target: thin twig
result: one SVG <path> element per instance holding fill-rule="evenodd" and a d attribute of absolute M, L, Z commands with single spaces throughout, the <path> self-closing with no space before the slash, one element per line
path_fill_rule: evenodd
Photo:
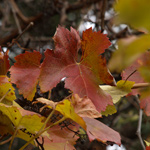
<path fill-rule="evenodd" d="M 9 1 L 11 5 L 14 18 L 18 29 L 20 35 L 22 32 L 22 30 L 18 19 L 16 13 L 17 13 L 14 7 L 14 5 L 13 5 L 11 0 L 9 0 Z"/>
<path fill-rule="evenodd" d="M 8 143 L 12 138 L 12 136 L 6 140 L 1 142 L 0 145 L 2 145 Z"/>
<path fill-rule="evenodd" d="M 8 45 L 8 48 L 12 47 L 15 43 L 15 41 L 19 41 L 18 40 L 28 29 L 34 25 L 34 23 L 32 22 L 30 22 L 27 27 L 23 30 L 21 34 L 19 34 L 17 38 L 12 40 L 11 44 Z"/>
<path fill-rule="evenodd" d="M 105 18 L 105 14 L 107 2 L 107 0 L 103 0 L 103 2 L 101 14 L 101 30 L 102 34 L 104 30 L 104 24 Z"/>
<path fill-rule="evenodd" d="M 10 88 L 2 97 L 0 100 L 1 103 L 2 101 L 7 95 L 11 90 Z"/>
<path fill-rule="evenodd" d="M 62 118 L 58 121 L 51 125 L 39 132 L 33 137 L 23 146 L 18 150 L 24 150 L 25 147 L 29 144 L 35 139 L 41 135 L 43 133 L 52 127 L 60 123 L 66 119 L 66 117 L 64 117 Z"/>
<path fill-rule="evenodd" d="M 141 145 L 143 149 L 144 150 L 145 150 L 145 146 L 141 135 L 141 130 L 142 120 L 143 110 L 141 109 L 139 109 L 139 118 L 138 123 L 137 132 L 136 133 L 140 141 Z M 136 95 L 136 99 L 138 102 L 139 103 L 138 95 L 137 97 Z"/>

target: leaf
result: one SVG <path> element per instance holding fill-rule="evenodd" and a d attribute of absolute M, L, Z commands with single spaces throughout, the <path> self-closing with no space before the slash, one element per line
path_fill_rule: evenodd
<path fill-rule="evenodd" d="M 44 117 L 42 117 L 39 115 L 33 112 L 28 111 L 23 109 L 18 108 L 14 106 L 8 106 L 4 104 L 0 103 L 0 108 L 1 112 L 9 118 L 15 127 L 17 127 L 17 129 L 24 128 L 26 128 L 26 130 L 34 134 L 37 132 L 35 131 L 39 131 L 43 124 Z"/>
<path fill-rule="evenodd" d="M 77 113 L 76 114 L 74 109 L 73 106 L 72 107 L 71 102 L 68 100 L 65 100 L 57 104 L 55 110 L 59 111 L 65 118 L 68 118 L 74 121 L 80 125 L 83 129 L 86 129 L 86 126 L 84 121 Z"/>
<path fill-rule="evenodd" d="M 66 77 L 65 83 L 65 87 L 73 91 L 73 93 L 77 94 L 81 97 L 87 96 L 90 100 L 91 99 L 97 110 L 100 111 L 104 110 L 108 104 L 112 105 L 112 101 L 110 95 L 102 91 L 99 87 L 99 83 L 106 83 L 113 84 L 113 78 L 107 69 L 106 62 L 103 57 L 99 55 L 103 53 L 105 48 L 109 47 L 110 43 L 107 37 L 100 32 L 92 32 L 92 27 L 84 32 L 82 41 L 80 39 L 78 34 L 75 29 L 71 28 L 71 32 L 64 28 L 59 26 L 54 37 L 55 45 L 55 51 L 47 50 L 45 53 L 45 58 L 42 64 L 41 69 L 40 81 L 39 83 L 42 91 L 45 92 L 50 90 L 64 77 Z M 80 62 L 77 62 L 77 57 L 81 42 L 82 42 L 82 49 L 83 54 Z"/>
<path fill-rule="evenodd" d="M 140 60 L 140 64 L 141 64 L 139 68 L 138 69 L 138 70 L 143 78 L 145 82 L 150 82 L 150 52 L 148 51 L 145 53 L 144 53 Z"/>
<path fill-rule="evenodd" d="M 1 48 L 1 45 L 0 48 L 0 75 L 6 75 L 10 66 L 9 63 L 8 56 L 8 51 L 9 53 L 8 49 L 7 52 L 3 52 Z"/>
<path fill-rule="evenodd" d="M 150 35 L 142 35 L 138 37 L 133 36 L 129 38 L 119 40 L 118 43 L 118 50 L 115 51 L 112 57 L 109 62 L 108 68 L 109 68 L 111 72 L 113 71 L 120 72 L 124 69 L 130 65 L 142 54 L 148 49 L 150 48 Z"/>
<path fill-rule="evenodd" d="M 119 80 L 121 81 L 118 81 L 116 86 L 114 86 L 104 85 L 100 86 L 104 91 L 110 94 L 113 100 L 113 102 L 114 104 L 118 102 L 119 101 L 121 97 L 125 96 L 129 93 L 131 92 L 131 88 L 133 87 L 134 83 L 135 82 L 129 81 Z"/>
<path fill-rule="evenodd" d="M 6 76 L 0 76 L 0 99 L 3 98 L 2 102 L 9 105 L 9 104 L 13 104 L 11 102 L 15 100 L 16 98 L 15 94 L 14 89 L 11 83 L 9 81 L 11 80 Z M 5 96 L 4 98 L 2 97 Z"/>
<path fill-rule="evenodd" d="M 122 73 L 122 78 L 124 79 L 128 78 L 128 80 L 133 81 L 136 83 L 146 83 L 144 82 L 149 81 L 149 76 L 147 72 L 149 72 L 150 71 L 149 64 L 150 52 L 146 52 L 138 58 L 132 65 L 125 69 Z M 140 98 L 140 105 L 141 109 L 144 109 L 144 113 L 145 112 L 147 116 L 150 116 L 150 105 L 149 107 L 150 101 L 150 89 L 149 87 L 145 88 L 147 87 L 143 88 L 141 88 L 132 90 L 132 94 L 135 95 L 139 94 L 141 95 Z M 145 72 L 143 72 L 143 66 L 145 71 L 145 67 L 147 71 Z M 138 70 L 135 72 L 133 71 Z"/>
<path fill-rule="evenodd" d="M 1 127 L 0 133 L 1 135 L 5 135 L 9 133 L 9 134 L 13 134 L 15 130 L 12 123 L 10 119 L 0 111 L 0 119 L 1 117 L 0 122 L 0 129 Z"/>
<path fill-rule="evenodd" d="M 102 142 L 105 143 L 108 141 L 113 142 L 119 145 L 121 145 L 121 138 L 118 132 L 115 131 L 99 121 L 95 120 L 96 119 L 84 118 L 85 123 L 86 121 L 87 129 L 87 133 L 90 141 L 95 140 L 93 139 L 97 139 L 97 140 Z"/>
<path fill-rule="evenodd" d="M 148 116 L 150 116 L 150 93 L 149 96 L 144 97 L 146 96 L 143 97 L 142 95 L 140 98 L 140 108 L 143 109 L 144 109 L 145 114 Z M 150 88 L 148 92 L 149 94 L 150 90 Z"/>
<path fill-rule="evenodd" d="M 119 15 L 117 17 L 117 21 L 128 24 L 133 27 L 139 29 L 145 29 L 149 31 L 150 31 L 150 22 L 149 20 L 150 16 L 150 12 L 149 5 L 150 7 L 150 2 L 149 0 L 145 0 L 141 1 L 142 0 L 119 0 L 114 6 L 115 10 L 117 11 Z"/>
<path fill-rule="evenodd" d="M 102 115 L 105 116 L 111 115 L 117 112 L 116 107 L 113 105 L 108 105 L 106 108 L 106 110 L 101 112 Z"/>
<path fill-rule="evenodd" d="M 63 129 L 61 126 L 61 125 L 58 125 L 55 126 L 51 128 L 47 131 L 49 135 L 50 139 L 49 142 L 52 143 L 65 143 L 67 142 L 71 144 L 71 145 L 75 145 L 76 141 L 79 137 L 77 135 L 76 136 L 74 132 L 77 132 L 79 129 L 79 125 L 77 124 L 73 124 L 75 125 L 68 125 L 68 128 L 63 127 Z M 62 126 L 64 125 L 62 123 L 62 125 Z M 70 129 L 72 130 L 69 130 Z"/>
<path fill-rule="evenodd" d="M 101 115 L 96 109 L 96 108 L 89 98 L 85 97 L 84 98 L 80 98 L 77 94 L 74 94 L 70 100 L 73 106 L 75 111 L 80 117 L 84 117 L 95 118 L 101 117 Z"/>
<path fill-rule="evenodd" d="M 56 143 L 51 141 L 47 138 L 44 138 L 44 143 L 43 147 L 44 145 L 44 150 L 62 150 L 60 149 L 67 150 L 75 150 L 74 146 L 70 144 L 70 143 L 66 141 L 62 142 L 56 142 Z M 65 136 L 64 140 L 66 138 Z"/>
<path fill-rule="evenodd" d="M 11 78 L 12 83 L 15 83 L 17 85 L 20 94 L 23 94 L 24 98 L 27 98 L 28 100 L 32 100 L 35 94 L 36 90 L 36 86 L 38 82 L 38 80 L 40 73 L 40 66 L 41 54 L 38 52 L 37 51 L 29 52 L 26 51 L 24 54 L 21 54 L 15 57 L 16 63 L 10 68 Z"/>

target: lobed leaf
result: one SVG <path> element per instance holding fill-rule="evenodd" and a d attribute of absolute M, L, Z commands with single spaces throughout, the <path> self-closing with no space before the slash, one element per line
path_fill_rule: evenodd
<path fill-rule="evenodd" d="M 104 52 L 104 49 L 110 45 L 110 43 L 107 37 L 101 33 L 92 32 L 92 29 L 89 29 L 84 32 L 82 42 L 80 39 L 78 34 L 75 30 L 71 28 L 71 32 L 64 28 L 59 26 L 56 33 L 54 37 L 55 45 L 55 51 L 47 50 L 45 53 L 45 58 L 42 64 L 41 69 L 40 81 L 39 83 L 42 91 L 45 92 L 52 89 L 63 77 L 66 77 L 65 83 L 65 87 L 71 90 L 75 93 L 82 97 L 86 96 L 91 99 L 97 110 L 100 111 L 104 110 L 108 104 L 112 105 L 112 101 L 110 95 L 102 91 L 99 87 L 99 83 L 107 83 L 111 84 L 114 82 L 112 77 L 107 69 L 106 63 L 105 59 L 98 55 Z M 82 43 L 82 47 L 83 54 L 82 58 L 80 62 L 77 61 L 77 56 L 80 45 L 81 41 Z M 91 43 L 91 39 L 93 39 L 92 41 Z M 96 34 L 96 39 L 95 37 Z"/>
<path fill-rule="evenodd" d="M 15 83 L 17 85 L 20 94 L 23 94 L 24 98 L 27 98 L 28 100 L 32 100 L 35 94 L 39 76 L 40 74 L 40 66 L 41 54 L 38 52 L 37 51 L 29 52 L 26 51 L 24 54 L 21 54 L 15 57 L 16 63 L 10 68 L 11 78 L 12 83 Z"/>

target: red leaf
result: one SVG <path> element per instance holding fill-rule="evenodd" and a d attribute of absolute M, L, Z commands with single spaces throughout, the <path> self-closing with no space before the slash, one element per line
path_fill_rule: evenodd
<path fill-rule="evenodd" d="M 134 81 L 136 83 L 145 83 L 145 81 L 149 80 L 149 74 L 150 70 L 149 72 L 150 56 L 150 52 L 146 52 L 138 58 L 134 63 L 122 72 L 122 77 L 125 81 L 128 78 L 129 81 Z M 141 95 L 140 99 L 141 103 L 140 101 L 140 107 L 143 109 L 147 116 L 150 116 L 150 97 L 149 90 L 150 92 L 149 88 L 145 88 L 144 90 L 142 89 L 136 89 L 132 90 L 132 91 L 131 95 L 132 94 L 136 95 L 139 94 Z M 136 70 L 136 71 L 134 74 L 133 72 Z"/>
<path fill-rule="evenodd" d="M 78 64 L 77 59 L 78 51 L 80 47 L 80 39 L 78 34 L 72 27 L 70 32 L 62 27 L 58 27 L 57 31 L 54 37 L 55 45 L 55 51 L 47 50 L 45 53 L 45 57 L 44 61 L 41 66 L 40 85 L 42 91 L 45 92 L 52 89 L 63 77 L 67 77 L 65 83 L 66 88 L 71 89 L 75 93 L 82 97 L 86 96 L 92 100 L 98 111 L 104 111 L 108 104 L 113 105 L 110 95 L 105 93 L 99 88 L 99 84 L 104 83 L 110 84 L 113 83 L 113 78 L 108 71 L 105 60 L 103 57 L 98 55 L 103 53 L 105 48 L 106 48 L 111 44 L 106 36 L 99 32 L 92 32 L 92 28 L 87 30 L 83 33 L 82 45 L 82 49 L 83 53 L 81 61 Z M 108 80 L 106 79 L 108 76 Z"/>
<path fill-rule="evenodd" d="M 140 108 L 143 109 L 144 109 L 145 114 L 148 116 L 150 116 L 150 96 L 142 99 L 140 99 Z"/>
<path fill-rule="evenodd" d="M 91 141 L 95 139 L 97 139 L 97 140 L 102 142 L 105 143 L 108 141 L 114 142 L 115 143 L 119 145 L 121 145 L 121 138 L 119 134 L 119 133 L 112 129 L 107 126 L 99 121 L 95 120 L 97 119 L 83 118 L 86 123 L 87 127 L 87 133 L 90 140 Z"/>
<path fill-rule="evenodd" d="M 32 100 L 34 96 L 36 89 L 36 87 L 40 73 L 40 66 L 41 54 L 39 52 L 35 51 L 33 52 L 26 52 L 15 57 L 16 61 L 16 63 L 12 66 L 10 70 L 11 76 L 11 78 L 12 82 L 16 84 L 19 89 L 19 93 L 22 94 L 23 94 L 23 96 L 29 100 Z"/>

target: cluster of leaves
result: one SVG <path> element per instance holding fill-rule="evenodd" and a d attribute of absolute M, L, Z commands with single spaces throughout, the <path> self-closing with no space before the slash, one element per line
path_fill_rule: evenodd
<path fill-rule="evenodd" d="M 115 9 L 120 12 L 120 20 L 129 23 L 138 29 L 142 27 L 148 31 L 137 37 L 129 37 L 118 42 L 118 49 L 110 61 L 108 66 L 105 59 L 102 55 L 111 44 L 106 35 L 100 32 L 93 32 L 91 27 L 82 33 L 82 40 L 77 31 L 72 28 L 69 30 L 59 26 L 54 36 L 55 48 L 54 50 L 47 49 L 44 55 L 44 59 L 41 63 L 42 56 L 39 51 L 28 52 L 28 51 L 15 57 L 16 62 L 10 68 L 8 57 L 8 51 L 5 53 L 0 49 L 0 124 L 1 129 L 0 133 L 1 135 L 10 134 L 12 135 L 10 145 L 10 149 L 15 137 L 22 138 L 28 142 L 20 149 L 24 149 L 29 143 L 36 145 L 35 139 L 39 141 L 44 139 L 44 144 L 42 145 L 44 149 L 59 149 L 63 147 L 70 150 L 73 149 L 77 140 L 82 134 L 86 134 L 90 141 L 96 139 L 106 144 L 108 141 L 120 145 L 121 141 L 120 134 L 94 118 L 110 115 L 116 112 L 114 104 L 118 102 L 120 98 L 129 94 L 135 95 L 140 94 L 140 106 L 145 112 L 147 116 L 150 116 L 150 89 L 149 85 L 150 79 L 150 52 L 146 50 L 150 48 L 149 39 L 150 39 L 149 28 L 144 24 L 132 24 L 132 20 L 127 17 L 123 19 L 125 6 L 126 10 L 128 5 L 133 6 L 132 2 L 133 0 L 120 1 L 115 5 Z M 49 96 L 45 98 L 41 97 L 33 101 L 38 87 L 42 93 L 47 92 L 51 92 L 54 87 L 65 77 L 65 88 L 70 90 L 70 96 L 65 97 L 63 100 L 56 102 L 49 100 Z M 42 116 L 41 114 L 30 111 L 24 109 L 15 102 L 16 96 L 14 91 L 13 84 L 15 84 L 20 94 L 22 94 L 24 98 L 34 103 L 41 103 L 45 105 L 39 109 L 41 113 L 45 108 L 49 110 L 46 115 Z M 122 80 L 116 83 L 114 78 L 109 71 L 108 68 L 112 71 L 118 71 L 122 73 Z M 143 3 L 139 1 L 137 1 L 136 9 L 142 9 Z M 6 75 L 10 70 L 10 78 Z M 80 50 L 82 52 L 82 56 L 78 55 Z M 129 12 L 133 10 L 130 8 Z"/>

